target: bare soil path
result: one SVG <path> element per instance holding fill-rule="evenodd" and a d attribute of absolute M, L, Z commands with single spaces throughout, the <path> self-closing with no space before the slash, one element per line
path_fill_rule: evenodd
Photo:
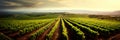
<path fill-rule="evenodd" d="M 17 40 L 28 40 L 28 38 L 29 38 L 31 34 L 35 33 L 37 30 L 33 30 L 32 32 L 26 33 L 26 34 L 22 36 L 17 38 Z"/>
<path fill-rule="evenodd" d="M 7 35 L 10 37 L 14 37 L 19 34 L 18 30 L 17 32 L 10 34 Z"/>
<path fill-rule="evenodd" d="M 118 34 L 117 34 L 113 36 L 112 35 L 109 39 L 108 37 L 108 40 L 120 40 L 120 33 Z"/>
<path fill-rule="evenodd" d="M 60 24 L 62 23 L 59 23 L 58 27 L 54 33 L 53 36 L 51 40 L 58 40 L 60 32 Z"/>
<path fill-rule="evenodd" d="M 39 36 L 38 36 L 36 40 L 45 40 L 46 36 L 46 34 L 48 34 L 55 24 L 57 20 L 55 22 L 51 24 L 49 28 L 43 33 Z"/>

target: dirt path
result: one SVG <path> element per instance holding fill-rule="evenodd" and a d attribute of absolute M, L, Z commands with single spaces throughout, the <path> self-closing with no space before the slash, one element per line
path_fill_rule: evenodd
<path fill-rule="evenodd" d="M 4 29 L 0 29 L 0 33 L 1 32 L 5 34 L 8 34 L 12 31 Z"/>
<path fill-rule="evenodd" d="M 60 24 L 62 23 L 59 23 L 58 27 L 54 33 L 52 39 L 50 40 L 58 40 L 60 29 Z"/>
<path fill-rule="evenodd" d="M 14 37 L 19 34 L 18 30 L 17 32 L 10 34 L 7 35 L 10 37 Z"/>
<path fill-rule="evenodd" d="M 6 30 L 4 29 L 0 29 L 0 32 Z"/>
<path fill-rule="evenodd" d="M 72 40 L 73 39 L 72 34 L 73 34 L 70 29 L 67 29 L 67 30 L 69 34 L 68 33 L 69 39 L 70 40 Z"/>
<path fill-rule="evenodd" d="M 36 32 L 37 30 L 41 29 L 41 27 L 37 29 L 36 29 L 31 32 L 29 32 L 24 35 L 17 38 L 17 40 L 28 40 L 28 39 L 31 35 L 32 34 Z"/>
<path fill-rule="evenodd" d="M 118 34 L 117 34 L 113 36 L 112 36 L 107 40 L 120 40 L 120 33 Z"/>
<path fill-rule="evenodd" d="M 37 30 L 33 30 L 32 32 L 26 33 L 26 34 L 22 36 L 17 38 L 17 40 L 28 40 L 28 38 L 29 38 L 31 34 L 35 33 Z"/>
<path fill-rule="evenodd" d="M 1 32 L 10 37 L 14 37 L 20 33 L 18 31 L 14 33 L 11 33 L 11 31 L 5 30 L 2 29 L 0 32 Z"/>
<path fill-rule="evenodd" d="M 38 36 L 36 40 L 45 40 L 47 32 L 48 34 L 49 32 L 55 24 L 56 22 L 57 21 L 53 22 L 51 26 L 43 33 L 39 36 Z"/>

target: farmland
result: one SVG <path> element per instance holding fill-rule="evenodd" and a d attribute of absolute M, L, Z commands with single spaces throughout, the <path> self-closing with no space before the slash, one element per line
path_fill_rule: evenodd
<path fill-rule="evenodd" d="M 120 30 L 120 21 L 116 20 L 100 19 L 96 18 L 92 18 L 87 15 L 77 14 L 69 14 L 59 13 L 53 14 L 55 13 L 51 14 L 47 14 L 47 13 L 45 14 L 35 14 L 37 15 L 33 14 L 35 15 L 31 14 L 10 14 L 8 18 L 8 16 L 6 17 L 0 17 L 0 40 L 119 40 L 120 32 L 119 34 Z M 117 36 L 117 37 L 115 36 L 116 34 Z"/>

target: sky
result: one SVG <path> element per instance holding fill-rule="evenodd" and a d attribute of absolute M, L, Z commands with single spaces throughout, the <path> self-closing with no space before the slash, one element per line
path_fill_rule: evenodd
<path fill-rule="evenodd" d="M 95 11 L 116 11 L 120 10 L 120 0 L 0 0 L 0 10 L 15 11 L 45 11 L 45 10 L 49 11 L 54 10 L 52 11 L 59 10 L 65 11 L 68 10 L 74 10 L 72 11 L 78 10 L 76 11 L 80 10 L 84 10 Z"/>

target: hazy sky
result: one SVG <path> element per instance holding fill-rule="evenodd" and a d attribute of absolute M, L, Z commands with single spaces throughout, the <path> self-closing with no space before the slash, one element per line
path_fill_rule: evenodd
<path fill-rule="evenodd" d="M 120 10 L 120 0 L 0 0 L 0 9 L 4 9 L 15 10 L 85 10 L 100 11 L 115 11 Z"/>

